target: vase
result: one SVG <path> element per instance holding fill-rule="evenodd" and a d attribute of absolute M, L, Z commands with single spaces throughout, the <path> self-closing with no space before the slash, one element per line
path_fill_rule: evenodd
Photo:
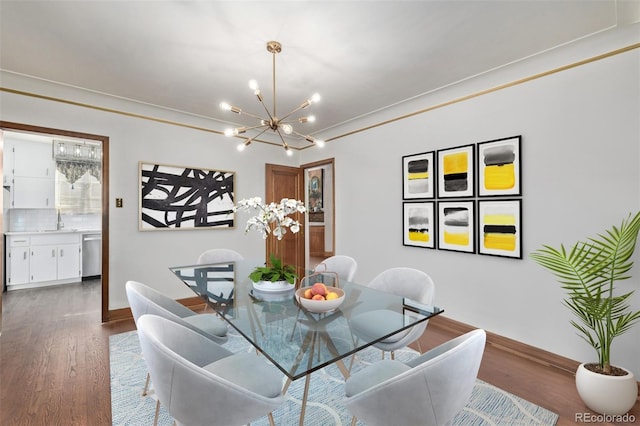
<path fill-rule="evenodd" d="M 612 376 L 593 372 L 587 369 L 584 363 L 578 367 L 576 374 L 576 387 L 580 396 L 588 408 L 600 414 L 615 415 L 623 415 L 629 411 L 635 404 L 638 390 L 634 375 L 631 371 L 621 368 L 629 374 L 622 376 Z"/>
<path fill-rule="evenodd" d="M 295 286 L 289 283 L 285 280 L 280 281 L 263 281 L 253 282 L 253 289 L 257 291 L 263 292 L 280 293 L 294 290 Z"/>

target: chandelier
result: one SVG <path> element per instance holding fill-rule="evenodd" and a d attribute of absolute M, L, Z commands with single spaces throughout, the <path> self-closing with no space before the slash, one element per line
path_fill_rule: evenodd
<path fill-rule="evenodd" d="M 314 103 L 320 101 L 320 96 L 317 92 L 295 109 L 281 117 L 277 116 L 276 97 L 276 54 L 280 53 L 282 49 L 281 43 L 275 41 L 268 41 L 266 47 L 268 52 L 272 53 L 273 75 L 273 108 L 271 112 L 267 107 L 256 80 L 249 80 L 249 86 L 256 96 L 258 101 L 263 107 L 266 113 L 267 117 L 265 118 L 242 110 L 225 102 L 220 103 L 220 109 L 239 114 L 243 114 L 260 120 L 260 124 L 254 126 L 231 128 L 226 129 L 224 133 L 226 137 L 234 137 L 251 130 L 257 131 L 257 134 L 248 138 L 237 146 L 238 150 L 242 151 L 261 135 L 269 130 L 277 134 L 282 142 L 282 145 L 288 155 L 292 155 L 292 151 L 282 135 L 294 135 L 320 147 L 324 146 L 324 141 L 298 132 L 294 130 L 292 124 L 296 122 L 301 123 L 314 122 L 316 118 L 312 115 L 289 120 L 292 115 Z"/>

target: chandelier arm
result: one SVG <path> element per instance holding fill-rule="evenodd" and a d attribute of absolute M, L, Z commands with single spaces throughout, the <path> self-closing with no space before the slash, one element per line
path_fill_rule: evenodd
<path fill-rule="evenodd" d="M 287 151 L 289 148 L 288 144 L 285 141 L 281 133 L 279 127 L 278 129 L 277 127 L 276 132 L 279 136 L 282 142 L 283 146 Z"/>
<path fill-rule="evenodd" d="M 305 135 L 295 131 L 294 129 L 292 132 L 292 133 L 308 141 L 313 143 L 315 140 L 316 139 L 309 135 Z"/>
<path fill-rule="evenodd" d="M 245 131 L 257 129 L 264 127 L 266 128 L 263 131 L 263 132 L 269 129 L 269 128 L 268 124 L 261 124 L 259 125 L 258 125 L 247 127 L 242 128 L 245 130 Z"/>
<path fill-rule="evenodd" d="M 275 114 L 275 109 L 274 111 L 274 115 L 271 114 L 265 104 L 261 98 L 258 98 L 259 103 L 262 105 L 269 118 L 269 121 L 273 122 L 274 118 L 273 118 Z M 259 117 L 257 118 L 260 118 L 262 120 L 264 119 Z"/>
<path fill-rule="evenodd" d="M 302 109 L 307 107 L 310 104 L 304 103 L 298 107 L 293 110 L 281 118 L 280 121 L 284 120 L 289 117 L 293 114 Z"/>
<path fill-rule="evenodd" d="M 264 118 L 255 114 L 250 113 L 246 112 L 243 109 L 242 114 L 242 115 L 246 115 L 256 119 L 263 120 Z"/>
<path fill-rule="evenodd" d="M 265 125 L 263 130 L 262 130 L 256 135 L 252 137 L 246 139 L 252 141 L 259 137 L 268 130 L 269 130 L 270 127 L 267 125 Z"/>

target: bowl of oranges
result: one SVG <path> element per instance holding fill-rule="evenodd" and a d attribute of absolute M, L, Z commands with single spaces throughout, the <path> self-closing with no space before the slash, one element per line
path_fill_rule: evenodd
<path fill-rule="evenodd" d="M 344 290 L 334 287 L 328 287 L 324 284 L 320 283 L 316 283 L 311 286 L 298 289 L 295 293 L 296 300 L 303 308 L 311 312 L 320 313 L 330 312 L 336 310 L 343 302 L 345 298 Z"/>

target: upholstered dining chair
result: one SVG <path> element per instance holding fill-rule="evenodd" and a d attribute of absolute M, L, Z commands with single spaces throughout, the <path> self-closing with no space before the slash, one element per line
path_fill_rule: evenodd
<path fill-rule="evenodd" d="M 355 425 L 356 417 L 364 421 L 368 426 L 409 425 L 450 425 L 457 413 L 463 409 L 470 397 L 475 384 L 485 345 L 486 333 L 481 329 L 477 329 L 442 344 L 420 356 L 406 363 L 395 360 L 382 360 L 374 363 L 350 376 L 345 383 L 345 406 L 355 416 L 351 425 Z"/>
<path fill-rule="evenodd" d="M 125 285 L 128 300 L 137 327 L 139 319 L 143 314 L 154 314 L 168 319 L 189 328 L 218 343 L 224 343 L 227 339 L 226 335 L 229 327 L 224 323 L 222 319 L 213 314 L 198 314 L 174 300 L 154 289 L 142 283 L 135 281 L 128 281 Z M 150 377 L 147 374 L 147 379 L 142 393 L 143 397 L 147 395 Z"/>
<path fill-rule="evenodd" d="M 153 380 L 158 399 L 167 409 L 178 425 L 242 425 L 268 414 L 270 424 L 275 425 L 271 412 L 285 402 L 282 392 L 283 375 L 263 358 L 253 353 L 233 353 L 210 339 L 180 324 L 155 315 L 143 315 L 138 322 L 138 335 L 147 366 Z"/>
<path fill-rule="evenodd" d="M 197 264 L 206 264 L 217 263 L 234 262 L 243 260 L 244 256 L 235 250 L 224 248 L 217 248 L 213 249 L 210 249 L 200 254 L 197 260 Z M 234 288 L 234 282 L 221 281 L 219 282 L 208 282 L 207 284 L 209 293 L 218 296 L 223 299 L 231 294 Z M 207 311 L 209 305 L 205 304 L 203 312 Z"/>
<path fill-rule="evenodd" d="M 427 273 L 416 269 L 405 267 L 396 267 L 385 270 L 375 277 L 366 285 L 371 288 L 405 297 L 421 304 L 432 305 L 435 292 L 435 286 L 433 281 Z M 390 311 L 380 310 L 365 311 L 354 315 L 351 320 L 351 325 L 355 335 L 375 335 L 378 328 L 383 324 L 392 322 L 403 321 L 402 315 Z M 414 342 L 418 343 L 419 352 L 423 352 L 418 340 L 425 330 L 429 321 L 424 321 L 416 325 L 393 335 L 373 345 L 375 347 L 383 351 L 383 359 L 385 350 L 390 352 L 392 360 L 394 357 L 394 351 L 405 347 Z"/>
<path fill-rule="evenodd" d="M 231 249 L 221 248 L 217 248 L 215 249 L 210 249 L 200 254 L 197 260 L 197 264 L 207 264 L 214 263 L 231 262 L 243 260 L 245 258 L 239 253 Z"/>
<path fill-rule="evenodd" d="M 340 280 L 351 282 L 354 278 L 357 271 L 357 263 L 355 259 L 349 256 L 343 255 L 334 255 L 324 260 L 314 267 L 314 272 L 329 272 L 336 273 Z"/>

